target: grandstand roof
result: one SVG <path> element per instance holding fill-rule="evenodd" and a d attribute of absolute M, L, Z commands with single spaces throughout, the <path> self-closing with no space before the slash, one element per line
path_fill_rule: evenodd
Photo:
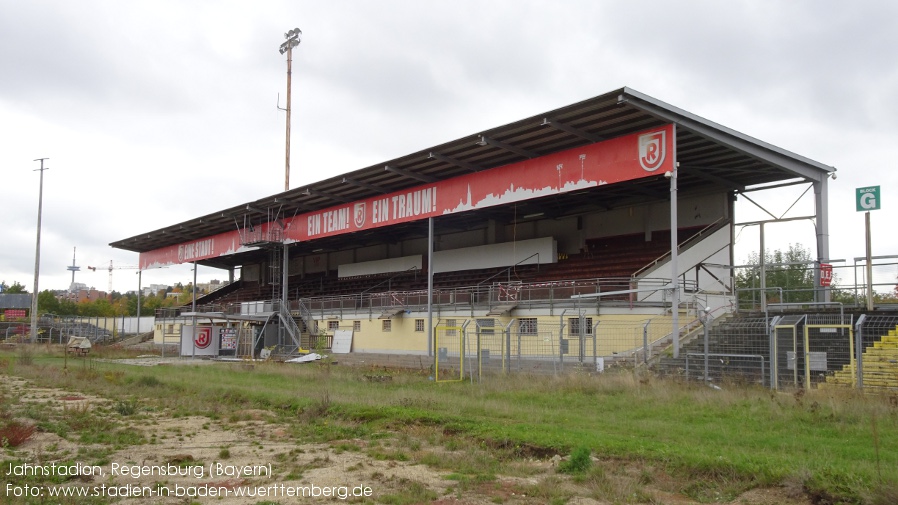
<path fill-rule="evenodd" d="M 234 230 L 236 222 L 248 215 L 264 217 L 275 212 L 280 216 L 290 216 L 406 189 L 428 182 L 435 182 L 630 134 L 672 123 L 676 124 L 676 158 L 680 163 L 678 186 L 683 193 L 734 191 L 785 181 L 820 181 L 835 169 L 722 126 L 629 88 L 624 87 L 574 104 L 461 138 L 351 172 L 111 243 L 111 247 L 138 252 L 145 252 Z M 669 182 L 659 173 L 658 176 L 521 202 L 513 206 L 503 206 L 438 218 L 441 230 L 478 228 L 492 218 L 506 223 L 530 215 L 557 217 L 669 198 Z M 339 236 L 321 238 L 292 245 L 293 254 L 375 243 L 394 242 L 412 237 L 426 236 L 427 219 L 419 221 Z M 246 254 L 199 261 L 208 266 L 224 267 L 242 265 L 248 258 Z"/>

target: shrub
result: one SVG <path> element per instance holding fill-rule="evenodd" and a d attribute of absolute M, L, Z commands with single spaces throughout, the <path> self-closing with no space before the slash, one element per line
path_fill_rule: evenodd
<path fill-rule="evenodd" d="M 592 466 L 591 451 L 586 447 L 581 446 L 575 449 L 571 454 L 568 460 L 560 462 L 558 469 L 561 473 L 578 474 L 585 473 Z"/>
<path fill-rule="evenodd" d="M 0 447 L 17 447 L 30 439 L 36 430 L 35 426 L 26 424 L 16 421 L 10 421 L 3 424 L 0 428 Z"/>

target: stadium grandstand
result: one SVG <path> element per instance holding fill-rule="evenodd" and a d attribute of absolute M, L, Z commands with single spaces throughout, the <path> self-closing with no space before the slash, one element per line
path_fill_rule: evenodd
<path fill-rule="evenodd" d="M 494 366 L 551 369 L 574 365 L 602 366 L 615 360 L 646 360 L 666 349 L 677 358 L 682 340 L 700 328 L 701 313 L 722 317 L 733 309 L 734 203 L 739 194 L 794 185 L 813 187 L 817 239 L 813 252 L 819 264 L 829 261 L 827 184 L 835 169 L 725 127 L 626 87 L 586 100 L 317 182 L 113 242 L 113 247 L 139 253 L 140 269 L 187 262 L 226 270 L 232 283 L 189 306 L 157 313 L 155 343 L 179 343 L 181 355 L 257 358 L 266 350 L 287 358 L 325 348 L 349 358 L 353 354 L 405 356 L 427 363 L 463 363 L 463 357 Z M 828 289 L 820 286 L 814 296 L 820 304 L 829 301 Z"/>

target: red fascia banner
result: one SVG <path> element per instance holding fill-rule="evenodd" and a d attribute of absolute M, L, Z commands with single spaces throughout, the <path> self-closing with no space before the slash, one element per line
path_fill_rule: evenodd
<path fill-rule="evenodd" d="M 674 130 L 672 124 L 633 134 L 445 180 L 296 216 L 286 222 L 284 237 L 287 242 L 299 242 L 495 206 L 653 176 L 674 169 Z M 173 264 L 190 262 L 237 253 L 242 250 L 237 230 L 142 253 L 139 264 L 142 269 Z M 267 222 L 262 229 L 279 225 Z"/>

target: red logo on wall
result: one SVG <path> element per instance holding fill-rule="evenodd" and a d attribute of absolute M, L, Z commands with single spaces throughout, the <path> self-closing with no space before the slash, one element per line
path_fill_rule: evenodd
<path fill-rule="evenodd" d="M 212 339 L 211 340 L 212 330 L 210 327 L 198 327 L 194 342 L 196 347 L 200 349 L 204 349 L 208 347 L 211 343 Z"/>
<path fill-rule="evenodd" d="M 638 137 L 638 148 L 639 162 L 642 168 L 647 171 L 652 172 L 656 170 L 663 164 L 666 154 L 666 130 L 653 132 L 644 134 Z"/>

